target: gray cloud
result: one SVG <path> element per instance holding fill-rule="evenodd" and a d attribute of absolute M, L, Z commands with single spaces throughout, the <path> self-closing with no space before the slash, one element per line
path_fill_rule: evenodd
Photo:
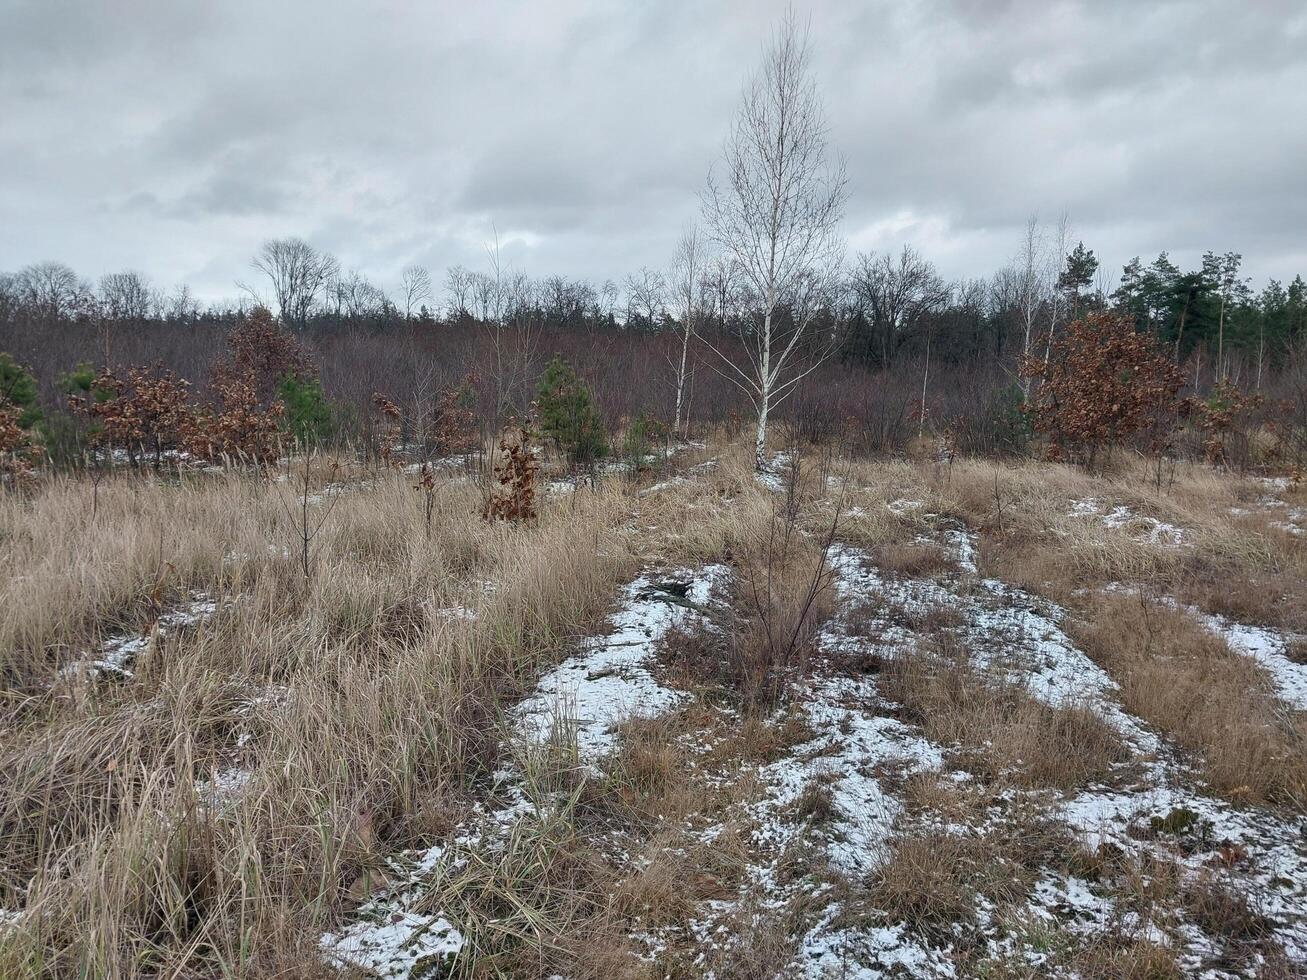
<path fill-rule="evenodd" d="M 600 0 L 368 5 L 338 2 L 179 4 L 165 0 L 80 4 L 65 0 L 6 0 L 0 17 L 0 270 L 55 256 L 90 276 L 132 265 L 162 283 L 185 280 L 206 297 L 230 296 L 264 237 L 301 234 L 388 286 L 406 263 L 482 265 L 485 244 L 497 230 L 506 256 L 529 272 L 618 278 L 640 265 L 663 266 L 725 136 L 736 99 L 785 0 L 613 5 Z M 985 274 L 1010 258 L 1027 215 L 1069 212 L 1078 232 L 1111 266 L 1165 249 L 1189 264 L 1206 248 L 1243 251 L 1250 274 L 1282 278 L 1307 269 L 1302 230 L 1307 213 L 1307 15 L 1297 3 L 1156 2 L 831 2 L 810 5 L 816 71 L 827 101 L 833 146 L 847 159 L 851 194 L 845 227 L 853 247 L 880 248 L 916 242 L 952 276 Z"/>

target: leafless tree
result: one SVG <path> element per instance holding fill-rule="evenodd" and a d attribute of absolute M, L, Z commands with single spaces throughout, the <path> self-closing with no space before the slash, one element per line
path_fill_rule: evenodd
<path fill-rule="evenodd" d="M 471 293 L 471 273 L 459 264 L 450 268 L 446 273 L 445 288 L 451 318 L 458 319 L 466 315 L 470 312 L 468 304 Z"/>
<path fill-rule="evenodd" d="M 471 272 L 469 276 L 469 291 L 475 306 L 475 312 L 478 319 L 484 322 L 498 322 L 500 304 L 499 299 L 500 281 L 496 276 L 480 272 Z"/>
<path fill-rule="evenodd" d="M 16 291 L 23 303 L 42 315 L 51 318 L 72 316 L 83 310 L 91 293 L 90 287 L 80 279 L 72 269 L 60 262 L 44 261 L 26 267 L 20 270 L 16 278 Z"/>
<path fill-rule="evenodd" d="M 609 278 L 602 284 L 597 292 L 596 301 L 597 311 L 602 319 L 611 320 L 615 311 L 619 294 L 617 284 Z"/>
<path fill-rule="evenodd" d="M 192 323 L 198 318 L 200 311 L 199 305 L 190 290 L 189 286 L 183 283 L 177 286 L 163 298 L 162 306 L 165 318 L 177 323 Z"/>
<path fill-rule="evenodd" d="M 881 363 L 886 366 L 891 364 L 898 349 L 915 331 L 928 315 L 947 303 L 951 288 L 939 275 L 932 264 L 911 247 L 905 245 L 896 257 L 888 253 L 864 253 L 859 255 L 852 285 L 858 301 L 863 305 L 879 340 Z"/>
<path fill-rule="evenodd" d="M 304 330 L 316 300 L 338 276 L 339 268 L 335 258 L 326 253 L 321 253 L 300 238 L 286 238 L 266 241 L 252 265 L 269 280 L 282 320 L 297 329 Z"/>
<path fill-rule="evenodd" d="M 705 315 L 715 320 L 718 331 L 725 331 L 732 312 L 740 305 L 738 301 L 738 276 L 733 262 L 728 256 L 716 255 L 707 261 L 701 284 L 701 292 L 704 298 Z"/>
<path fill-rule="evenodd" d="M 1059 284 L 1066 266 L 1068 249 L 1072 233 L 1069 215 L 1064 211 L 1059 219 L 1055 234 L 1049 248 L 1046 266 L 1047 290 L 1050 301 L 1049 330 L 1048 329 L 1044 359 L 1045 367 L 1049 365 L 1051 354 L 1051 348 L 1061 313 L 1061 291 Z"/>
<path fill-rule="evenodd" d="M 749 396 L 756 407 L 755 467 L 763 469 L 768 415 L 813 367 L 794 369 L 799 342 L 823 304 L 819 301 L 836 272 L 843 246 L 836 233 L 846 194 L 846 175 L 841 163 L 828 161 L 825 113 L 810 71 L 808 35 L 791 12 L 783 19 L 764 54 L 762 66 L 746 87 L 733 129 L 726 142 L 720 171 L 710 174 L 701 202 L 710 237 L 731 257 L 754 296 L 760 327 L 745 338 L 748 363 L 741 365 L 711 344 L 737 383 Z"/>
<path fill-rule="evenodd" d="M 401 294 L 405 304 L 404 309 L 406 320 L 412 317 L 414 308 L 431 298 L 431 278 L 429 272 L 421 266 L 415 264 L 407 267 L 403 270 L 401 280 Z"/>
<path fill-rule="evenodd" d="M 642 266 L 639 271 L 627 277 L 625 283 L 627 295 L 627 325 L 637 324 L 642 320 L 651 329 L 657 328 L 661 322 L 666 300 L 667 284 L 661 273 Z"/>
<path fill-rule="evenodd" d="M 672 301 L 680 321 L 678 329 L 681 340 L 679 362 L 676 366 L 676 390 L 674 416 L 672 432 L 678 438 L 682 438 L 682 417 L 690 338 L 695 332 L 700 312 L 701 292 L 705 258 L 705 249 L 696 226 L 690 223 L 683 232 L 674 255 L 671 270 L 668 277 Z"/>
<path fill-rule="evenodd" d="M 155 304 L 153 292 L 144 276 L 134 271 L 129 270 L 102 276 L 99 286 L 99 299 L 103 314 L 108 317 L 121 320 L 140 322 L 149 317 Z"/>
<path fill-rule="evenodd" d="M 1039 226 L 1037 215 L 1032 215 L 1025 226 L 1017 265 L 1018 281 L 1018 298 L 1023 330 L 1023 359 L 1030 356 L 1033 331 L 1046 293 L 1046 284 L 1043 276 L 1044 248 L 1042 232 Z M 1023 399 L 1029 399 L 1031 378 L 1028 372 L 1022 372 L 1021 385 Z"/>
<path fill-rule="evenodd" d="M 346 275 L 338 275 L 331 284 L 329 292 L 334 300 L 337 314 L 355 322 L 376 316 L 384 310 L 388 301 L 384 293 L 357 270 L 353 270 Z"/>

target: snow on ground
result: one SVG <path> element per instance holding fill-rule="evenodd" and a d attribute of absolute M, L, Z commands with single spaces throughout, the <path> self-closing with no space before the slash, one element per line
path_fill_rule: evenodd
<path fill-rule="evenodd" d="M 70 663 L 60 670 L 60 677 L 67 679 L 83 678 L 93 681 L 105 679 L 127 680 L 133 677 L 132 667 L 142 654 L 149 650 L 157 640 L 173 631 L 192 626 L 211 617 L 217 611 L 218 605 L 206 592 L 192 592 L 187 603 L 181 607 L 160 614 L 152 630 L 144 634 L 126 634 L 112 637 L 102 643 L 95 655 Z"/>
<path fill-rule="evenodd" d="M 1204 613 L 1192 608 L 1193 614 L 1197 616 L 1209 630 L 1221 636 L 1233 651 L 1254 658 L 1268 674 L 1278 696 L 1298 710 L 1307 711 L 1307 665 L 1296 663 L 1286 655 L 1289 639 L 1284 633 L 1271 628 L 1240 624 L 1218 615 Z"/>
<path fill-rule="evenodd" d="M 611 750 L 615 744 L 615 724 L 632 715 L 656 715 L 676 707 L 686 695 L 660 685 L 650 672 L 653 650 L 668 630 L 706 608 L 730 572 L 724 566 L 712 565 L 693 572 L 653 573 L 642 575 L 623 589 L 621 609 L 610 617 L 608 634 L 584 641 L 580 651 L 540 678 L 536 692 L 518 705 L 513 714 L 520 734 L 529 742 L 548 741 L 561 725 L 575 728 L 576 745 L 582 757 L 591 760 Z"/>
<path fill-rule="evenodd" d="M 1086 703 L 1143 752 L 1153 751 L 1157 739 L 1118 707 L 1115 700 L 1116 685 L 1108 675 L 1074 646 L 1059 624 L 1066 614 L 1054 604 L 995 579 L 974 577 L 975 543 L 970 532 L 949 527 L 946 539 L 953 545 L 966 578 L 960 582 L 941 583 L 932 580 L 887 578 L 854 549 L 836 549 L 832 561 L 860 596 L 873 597 L 880 608 L 869 609 L 871 620 L 887 650 L 907 648 L 916 639 L 915 633 L 900 621 L 905 614 L 910 619 L 923 617 L 933 610 L 947 610 L 960 621 L 953 630 L 975 665 L 1025 689 L 1033 697 L 1054 707 Z"/>
<path fill-rule="evenodd" d="M 413 976 L 443 976 L 442 966 L 452 961 L 465 944 L 462 934 L 443 917 L 395 908 L 390 902 L 367 902 L 360 910 L 361 918 L 340 932 L 323 934 L 319 944 L 325 960 L 336 967 L 354 967 L 376 977 L 391 980 L 405 980 Z"/>
<path fill-rule="evenodd" d="M 754 472 L 755 481 L 764 488 L 772 492 L 784 492 L 787 484 L 791 467 L 793 463 L 793 453 L 788 451 L 782 451 L 765 460 L 762 468 Z"/>
<path fill-rule="evenodd" d="M 661 686 L 650 673 L 655 648 L 669 630 L 707 612 L 730 574 L 726 566 L 712 565 L 693 571 L 649 572 L 638 577 L 621 590 L 619 610 L 609 617 L 607 633 L 582 641 L 580 651 L 540 678 L 535 692 L 513 709 L 514 736 L 527 751 L 552 739 L 575 738 L 579 756 L 592 764 L 617 746 L 616 725 L 629 717 L 654 715 L 677 706 L 687 695 Z M 471 856 L 501 851 L 514 826 L 534 812 L 534 805 L 525 797 L 521 773 L 512 768 L 497 773 L 493 796 L 506 802 L 481 811 L 449 841 L 425 851 L 404 853 L 388 861 L 390 884 L 371 895 L 358 909 L 356 921 L 319 939 L 325 960 L 338 966 L 355 966 L 374 976 L 402 980 L 415 976 L 440 975 L 440 966 L 458 955 L 465 939 L 443 910 L 431 910 L 430 892 L 437 877 L 463 867 Z"/>
<path fill-rule="evenodd" d="M 924 508 L 925 504 L 921 501 L 907 498 L 900 498 L 886 504 L 887 509 L 896 515 L 902 517 L 915 512 L 920 511 Z"/>
<path fill-rule="evenodd" d="M 886 578 L 855 549 L 839 548 L 832 558 L 842 605 L 869 597 L 876 625 L 874 646 L 884 655 L 913 642 L 915 634 L 899 613 L 943 606 L 961 613 L 955 630 L 976 667 L 994 671 L 1050 704 L 1083 704 L 1095 710 L 1127 738 L 1144 770 L 1141 784 L 1132 790 L 1094 788 L 1071 796 L 1053 811 L 1093 849 L 1106 843 L 1125 853 L 1179 861 L 1191 881 L 1212 874 L 1240 894 L 1248 892 L 1291 958 L 1307 962 L 1307 822 L 1256 808 L 1240 808 L 1201 793 L 1199 778 L 1180 761 L 1175 750 L 1117 704 L 1115 683 L 1072 643 L 1060 626 L 1064 611 L 997 580 L 914 581 Z M 886 717 L 870 679 L 830 678 L 810 685 L 820 700 L 803 703 L 820 737 L 770 769 L 784 771 L 787 764 L 796 775 L 775 782 L 778 799 L 793 797 L 795 785 L 822 772 L 808 756 L 825 752 L 843 775 L 833 785 L 838 820 L 828 851 L 833 866 L 863 874 L 875 866 L 881 842 L 893 828 L 898 805 L 876 780 L 860 772 L 856 759 L 870 759 L 869 766 L 898 761 L 907 772 L 941 768 L 940 750 L 909 729 Z M 802 943 L 808 976 L 876 977 L 894 967 L 910 976 L 950 976 L 952 967 L 900 927 L 834 928 L 837 910 L 828 908 Z M 1119 912 L 1087 883 L 1046 869 L 1030 899 L 1029 915 L 1085 932 L 1103 931 Z M 1238 975 L 1211 968 L 1219 959 L 1219 946 L 1192 923 L 1180 921 L 1169 936 L 1156 931 L 1153 940 L 1176 946 L 1188 973 L 1206 976 Z M 826 640 L 829 650 L 851 652 L 868 643 L 865 627 L 852 637 L 836 621 Z M 864 712 L 855 719 L 835 717 L 831 704 L 834 690 L 845 709 L 855 695 Z M 986 934 L 992 951 L 1008 950 L 1017 939 Z M 857 812 L 858 820 L 845 827 L 849 814 Z"/>
<path fill-rule="evenodd" d="M 234 803 L 246 790 L 253 776 L 250 770 L 237 766 L 233 766 L 214 771 L 209 778 L 196 779 L 194 789 L 202 805 L 212 810 L 222 810 Z"/>
<path fill-rule="evenodd" d="M 1257 479 L 1265 492 L 1259 497 L 1254 506 L 1258 512 L 1269 515 L 1273 513 L 1284 519 L 1268 520 L 1268 526 L 1296 536 L 1307 535 L 1307 508 L 1292 507 L 1280 496 L 1295 485 L 1286 477 L 1262 477 Z M 1247 516 L 1255 512 L 1248 507 L 1235 506 L 1228 509 L 1233 516 Z"/>
<path fill-rule="evenodd" d="M 1088 518 L 1098 518 L 1107 528 L 1122 529 L 1130 533 L 1135 539 L 1147 544 L 1177 547 L 1185 543 L 1186 533 L 1184 529 L 1148 516 L 1138 514 L 1127 506 L 1119 505 L 1107 509 L 1105 504 L 1097 498 L 1090 497 L 1072 501 L 1067 517 Z"/>
<path fill-rule="evenodd" d="M 826 851 L 833 866 L 849 875 L 864 874 L 876 867 L 901 806 L 892 794 L 886 792 L 875 773 L 889 770 L 900 776 L 940 768 L 943 760 L 940 749 L 913 729 L 884 714 L 888 707 L 879 697 L 872 678 L 824 677 L 814 678 L 796 694 L 807 723 L 817 737 L 790 750 L 785 756 L 760 771 L 770 788 L 769 800 L 754 814 L 761 821 L 754 838 L 782 843 L 789 836 L 774 814 L 794 806 L 813 783 L 826 786 L 836 813 L 822 833 L 828 836 Z"/>
<path fill-rule="evenodd" d="M 956 977 L 955 950 L 948 940 L 918 936 L 906 924 L 865 916 L 831 882 L 865 883 L 888 853 L 887 845 L 904 828 L 905 811 L 899 788 L 905 775 L 935 772 L 968 783 L 972 777 L 947 771 L 948 750 L 897 718 L 898 710 L 879 693 L 874 672 L 839 669 L 868 655 L 891 656 L 911 647 L 925 616 L 938 610 L 974 666 L 1020 686 L 1047 704 L 1087 706 L 1111 724 L 1132 748 L 1130 788 L 1095 786 L 1049 802 L 1051 815 L 1092 848 L 1177 862 L 1190 883 L 1212 878 L 1250 896 L 1290 956 L 1307 962 L 1307 822 L 1254 807 L 1239 807 L 1203 794 L 1199 780 L 1174 747 L 1119 705 L 1117 684 L 1064 631 L 1066 612 L 1056 605 L 976 571 L 974 535 L 937 517 L 936 533 L 957 559 L 958 571 L 936 579 L 906 579 L 883 574 L 860 550 L 837 545 L 830 553 L 837 612 L 820 638 L 820 654 L 810 675 L 793 689 L 791 708 L 800 713 L 810 735 L 777 758 L 757 766 L 762 800 L 744 806 L 751 861 L 737 896 L 704 901 L 690 924 L 688 936 L 706 976 L 710 956 L 740 940 L 740 923 L 751 916 L 805 908 L 792 937 L 798 952 L 786 975 L 871 979 L 883 976 Z M 593 765 L 616 746 L 615 724 L 631 714 L 654 714 L 679 706 L 688 695 L 660 685 L 653 675 L 656 644 L 671 628 L 704 610 L 729 572 L 720 565 L 694 572 L 645 573 L 621 591 L 621 605 L 603 633 L 540 679 L 536 692 L 513 712 L 518 735 L 527 747 L 574 736 L 581 758 Z M 499 774 L 494 797 L 507 800 L 484 811 L 471 827 L 431 851 L 404 855 L 392 862 L 392 884 L 359 908 L 358 922 L 321 940 L 329 961 L 356 965 L 380 977 L 407 977 L 458 952 L 464 942 L 455 916 L 431 900 L 432 875 L 503 846 L 512 827 L 533 812 L 515 770 Z M 1240 977 L 1243 966 L 1222 963 L 1224 949 L 1183 914 L 1165 921 L 1165 929 L 1116 904 L 1105 886 L 1044 867 L 1022 908 L 994 908 L 986 899 L 977 898 L 976 929 L 990 956 L 1011 956 L 1042 970 L 1049 951 L 1039 946 L 1037 928 L 1084 935 L 1085 942 L 1122 930 L 1176 949 L 1187 976 Z M 1284 637 L 1212 619 L 1211 627 L 1272 668 L 1292 668 L 1295 684 L 1304 670 L 1284 658 Z M 1002 830 L 1012 790 L 986 803 L 985 827 L 947 828 L 951 834 Z M 787 850 L 814 847 L 822 860 L 799 878 L 783 873 Z M 631 931 L 645 941 L 651 959 L 678 938 L 668 931 Z M 812 817 L 804 805 L 817 793 L 825 796 L 820 819 Z M 722 830 L 722 823 L 696 831 L 706 843 Z M 1030 934 L 1006 917 L 1039 926 Z"/>
<path fill-rule="evenodd" d="M 651 485 L 638 493 L 641 498 L 665 491 L 692 482 L 678 475 Z"/>
<path fill-rule="evenodd" d="M 1295 962 L 1307 962 L 1307 822 L 1253 807 L 1239 808 L 1187 787 L 1197 785 L 1197 778 L 1171 759 L 1159 760 L 1150 776 L 1151 786 L 1131 791 L 1091 790 L 1076 795 L 1059 807 L 1059 814 L 1093 848 L 1106 846 L 1130 855 L 1152 855 L 1179 862 L 1191 882 L 1206 874 L 1248 897 L 1254 909 L 1270 920 L 1272 933 Z M 1208 954 L 1207 943 L 1196 937 L 1187 950 L 1193 967 Z"/>
<path fill-rule="evenodd" d="M 1207 613 L 1195 606 L 1183 604 L 1168 596 L 1150 597 L 1153 601 L 1185 612 L 1197 619 L 1206 629 L 1222 638 L 1232 651 L 1255 659 L 1266 673 L 1277 696 L 1295 710 L 1307 711 L 1307 665 L 1297 663 L 1288 657 L 1287 652 L 1291 640 L 1300 638 L 1269 627 L 1237 623 L 1221 615 Z M 1114 583 L 1106 587 L 1110 591 L 1137 595 L 1138 591 L 1133 585 Z"/>

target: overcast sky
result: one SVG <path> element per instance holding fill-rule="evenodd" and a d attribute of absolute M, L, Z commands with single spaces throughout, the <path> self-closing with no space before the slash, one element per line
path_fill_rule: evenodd
<path fill-rule="evenodd" d="M 236 295 L 235 280 L 251 280 L 250 257 L 266 237 L 301 235 L 390 290 L 405 265 L 485 267 L 484 245 L 497 227 L 505 256 L 525 272 L 618 279 L 643 264 L 664 268 L 727 130 L 742 87 L 784 5 L 773 2 L 343 2 L 329 0 L 0 0 L 0 271 L 52 257 L 91 277 L 133 267 L 162 287 L 185 281 L 207 301 Z M 1307 272 L 1307 4 L 1300 2 L 889 2 L 798 4 L 811 23 L 814 67 L 829 115 L 831 142 L 848 163 L 850 198 L 843 227 L 853 250 L 918 245 L 948 276 L 985 275 L 1013 258 L 1025 218 L 1069 212 L 1076 233 L 1106 261 L 1114 283 L 1122 261 L 1166 249 L 1188 266 L 1206 249 L 1240 251 L 1255 282 Z"/>

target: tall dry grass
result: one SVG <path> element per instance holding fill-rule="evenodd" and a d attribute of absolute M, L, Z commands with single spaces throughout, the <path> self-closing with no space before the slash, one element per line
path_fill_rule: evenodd
<path fill-rule="evenodd" d="M 13 571 L 0 586 L 0 667 L 6 680 L 0 741 L 0 834 L 5 840 L 0 907 L 24 910 L 18 925 L 0 929 L 0 976 L 305 976 L 314 973 L 316 937 L 350 903 L 349 888 L 386 853 L 428 840 L 447 827 L 468 787 L 494 767 L 502 709 L 605 610 L 617 584 L 636 570 L 640 540 L 616 532 L 631 508 L 628 490 L 618 486 L 546 503 L 538 526 L 526 528 L 481 523 L 477 487 L 456 481 L 441 487 L 430 532 L 410 478 L 382 471 L 310 505 L 324 519 L 307 580 L 295 557 L 293 485 L 241 474 L 111 479 L 95 490 L 87 481 L 61 477 L 30 499 L 0 499 L 0 562 Z M 212 620 L 160 637 L 125 682 L 69 681 L 58 670 L 111 632 L 141 629 L 158 609 L 180 603 L 194 589 L 221 601 Z M 216 799 L 204 782 L 233 767 L 250 773 L 244 792 Z"/>

